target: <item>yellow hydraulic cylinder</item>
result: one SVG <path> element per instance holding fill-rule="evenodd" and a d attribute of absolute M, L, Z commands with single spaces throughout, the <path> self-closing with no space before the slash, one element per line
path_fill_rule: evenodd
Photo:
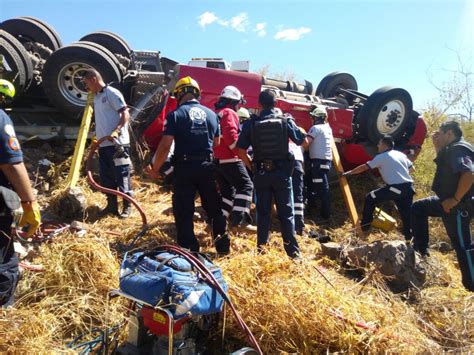
<path fill-rule="evenodd" d="M 82 118 L 81 124 L 76 142 L 74 153 L 67 181 L 67 186 L 71 188 L 76 186 L 80 176 L 80 170 L 84 154 L 85 147 L 91 123 L 92 116 L 93 112 L 93 102 L 94 94 L 90 93 L 88 95 L 87 101 Z"/>
<path fill-rule="evenodd" d="M 379 208 L 377 206 L 374 213 L 374 217 L 373 221 L 371 225 L 376 228 L 380 229 L 386 232 L 388 232 L 394 229 L 397 225 L 397 223 L 395 219 L 391 216 Z"/>

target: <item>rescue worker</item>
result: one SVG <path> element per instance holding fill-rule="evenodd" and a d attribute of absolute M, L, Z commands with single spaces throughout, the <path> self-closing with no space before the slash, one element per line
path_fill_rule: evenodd
<path fill-rule="evenodd" d="M 232 229 L 250 232 L 255 232 L 256 228 L 251 225 L 252 220 L 250 216 L 250 207 L 252 200 L 253 185 L 243 161 L 238 157 L 236 147 L 239 131 L 239 118 L 236 112 L 241 104 L 245 104 L 242 94 L 235 86 L 226 86 L 222 91 L 217 103 L 215 105 L 219 119 L 220 124 L 221 136 L 220 144 L 214 148 L 214 156 L 218 161 L 216 172 L 216 176 L 222 199 L 222 212 L 228 218 L 230 214 L 230 225 Z"/>
<path fill-rule="evenodd" d="M 412 208 L 412 225 L 414 241 L 414 249 L 424 256 L 429 256 L 428 247 L 429 238 L 428 217 L 441 217 L 447 232 L 457 256 L 462 277 L 462 282 L 466 289 L 474 292 L 474 241 L 472 240 L 470 222 L 474 212 L 474 188 L 473 184 L 474 178 L 474 149 L 472 145 L 464 140 L 462 129 L 457 121 L 449 121 L 442 124 L 439 129 L 432 137 L 437 155 L 434 160 L 436 167 L 432 188 L 436 195 L 415 201 Z"/>
<path fill-rule="evenodd" d="M 292 191 L 294 204 L 294 208 L 295 230 L 297 235 L 303 236 L 305 231 L 304 212 L 304 160 L 303 151 L 302 147 L 289 140 L 289 149 L 290 153 L 294 155 L 294 167 L 292 175 Z M 300 127 L 298 127 L 303 134 L 307 133 Z"/>
<path fill-rule="evenodd" d="M 311 185 L 309 198 L 312 205 L 317 197 L 321 202 L 321 207 L 320 216 L 322 220 L 320 223 L 327 223 L 330 217 L 331 212 L 330 191 L 329 189 L 328 174 L 332 165 L 332 143 L 333 137 L 332 130 L 327 121 L 328 116 L 325 107 L 321 106 L 317 106 L 309 113 L 313 120 L 313 125 L 307 133 L 307 138 L 310 162 Z"/>
<path fill-rule="evenodd" d="M 240 107 L 237 111 L 237 114 L 239 118 L 239 129 L 241 129 L 244 122 L 250 119 L 250 114 L 249 110 L 244 107 Z"/>
<path fill-rule="evenodd" d="M 130 142 L 128 127 L 130 118 L 128 108 L 123 96 L 120 91 L 104 83 L 103 79 L 100 73 L 93 69 L 88 69 L 83 77 L 83 81 L 89 91 L 94 92 L 94 111 L 96 136 L 97 140 L 110 135 L 114 140 L 114 142 L 106 140 L 100 144 L 99 151 L 100 176 L 101 184 L 105 187 L 113 190 L 117 190 L 130 196 L 132 196 L 130 173 L 131 161 L 129 156 Z M 122 211 L 119 214 L 117 196 L 111 194 L 107 194 L 107 205 L 100 213 L 101 217 L 109 214 L 116 215 L 122 218 L 126 218 L 130 216 L 132 210 L 130 202 L 124 199 Z"/>
<path fill-rule="evenodd" d="M 358 174 L 368 170 L 378 168 L 381 176 L 386 185 L 378 189 L 372 191 L 366 195 L 361 224 L 357 230 L 363 234 L 369 230 L 373 219 L 373 215 L 376 205 L 382 202 L 392 200 L 396 205 L 402 219 L 404 236 L 407 241 L 411 240 L 412 236 L 411 231 L 411 210 L 414 192 L 413 181 L 410 172 L 414 170 L 412 161 L 402 152 L 394 150 L 394 139 L 389 135 L 385 135 L 379 141 L 377 148 L 379 153 L 370 161 L 342 174 L 344 176 Z"/>
<path fill-rule="evenodd" d="M 289 152 L 288 140 L 290 139 L 300 146 L 304 141 L 305 137 L 292 120 L 290 116 L 280 116 L 275 109 L 276 99 L 275 93 L 270 90 L 264 90 L 259 94 L 258 102 L 262 109 L 259 116 L 255 116 L 244 123 L 237 145 L 239 155 L 249 169 L 254 168 L 254 186 L 256 190 L 257 202 L 257 246 L 259 251 L 263 251 L 263 247 L 268 243 L 270 228 L 270 221 L 272 205 L 272 197 L 274 198 L 281 227 L 285 251 L 292 258 L 297 258 L 301 255 L 295 236 L 291 178 L 293 166 L 293 156 Z M 252 162 L 247 154 L 247 149 L 250 145 L 253 149 L 253 159 Z"/>
<path fill-rule="evenodd" d="M 21 205 L 23 213 L 19 226 L 27 228 L 26 238 L 30 237 L 37 231 L 41 222 L 40 209 L 31 188 L 30 181 L 23 160 L 23 156 L 11 119 L 4 111 L 0 108 L 0 306 L 7 306 L 12 304 L 14 300 L 14 293 L 18 279 L 18 258 L 15 252 L 11 232 L 12 226 L 15 226 L 14 215 Z M 0 79 L 0 107 L 4 107 L 8 99 L 13 99 L 15 92 L 13 84 L 6 80 Z"/>
<path fill-rule="evenodd" d="M 166 161 L 171 146 L 174 140 L 174 149 L 173 210 L 177 234 L 177 242 L 182 247 L 198 253 L 200 247 L 193 230 L 194 203 L 197 190 L 212 226 L 214 242 L 217 252 L 222 255 L 229 253 L 230 245 L 230 240 L 226 230 L 226 220 L 221 210 L 220 204 L 221 202 L 215 178 L 215 165 L 213 161 L 213 148 L 220 143 L 220 133 L 218 121 L 216 114 L 199 103 L 200 91 L 198 83 L 188 76 L 180 79 L 177 83 L 173 92 L 178 104 L 178 108 L 167 115 L 163 135 L 152 163 L 152 167 L 147 169 L 150 176 L 156 178 L 162 165 Z"/>

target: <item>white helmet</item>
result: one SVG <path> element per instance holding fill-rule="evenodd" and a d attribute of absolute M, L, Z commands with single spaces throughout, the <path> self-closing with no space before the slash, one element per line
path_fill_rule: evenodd
<path fill-rule="evenodd" d="M 234 86 L 226 86 L 222 91 L 220 97 L 238 101 L 243 101 L 243 96 L 239 90 Z"/>
<path fill-rule="evenodd" d="M 247 108 L 241 107 L 237 112 L 238 117 L 242 120 L 246 120 L 250 118 L 250 113 Z"/>

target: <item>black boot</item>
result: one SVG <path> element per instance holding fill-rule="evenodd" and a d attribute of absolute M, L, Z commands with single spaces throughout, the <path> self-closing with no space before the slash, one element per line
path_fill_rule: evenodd
<path fill-rule="evenodd" d="M 105 217 L 105 216 L 110 214 L 119 216 L 118 207 L 117 196 L 113 195 L 114 196 L 108 195 L 107 196 L 107 204 L 105 208 L 99 212 L 99 216 L 101 217 Z"/>
<path fill-rule="evenodd" d="M 127 200 L 123 200 L 123 208 L 121 213 L 120 214 L 120 218 L 124 219 L 129 218 L 132 212 L 132 208 L 131 203 Z"/>

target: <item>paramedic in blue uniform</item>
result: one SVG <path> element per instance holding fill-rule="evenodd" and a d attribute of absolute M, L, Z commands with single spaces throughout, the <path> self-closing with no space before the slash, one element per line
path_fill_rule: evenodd
<path fill-rule="evenodd" d="M 292 192 L 293 194 L 294 208 L 295 230 L 297 235 L 303 236 L 305 232 L 304 211 L 304 160 L 303 151 L 302 147 L 290 140 L 289 145 L 290 153 L 294 154 L 294 167 L 292 175 Z M 301 132 L 306 133 L 300 126 L 299 128 Z"/>
<path fill-rule="evenodd" d="M 24 211 L 18 227 L 28 227 L 26 237 L 31 237 L 39 227 L 41 222 L 40 210 L 30 185 L 30 181 L 23 160 L 23 155 L 11 120 L 4 110 L 0 109 L 0 306 L 7 306 L 13 303 L 13 298 L 18 279 L 18 259 L 14 249 L 11 231 L 14 220 L 13 210 L 17 209 L 21 206 Z M 0 107 L 4 107 L 7 101 L 14 97 L 15 91 L 13 84 L 0 78 Z"/>
<path fill-rule="evenodd" d="M 441 217 L 457 256 L 462 277 L 462 283 L 469 291 L 474 291 L 474 242 L 471 235 L 470 222 L 474 212 L 474 188 L 473 184 L 474 164 L 474 150 L 472 145 L 464 140 L 462 130 L 458 122 L 449 121 L 442 124 L 439 129 L 432 137 L 437 154 L 434 160 L 436 167 L 432 188 L 436 195 L 415 201 L 412 210 L 412 224 L 414 240 L 414 248 L 423 255 L 429 255 L 428 250 L 429 235 L 428 224 L 428 217 Z"/>
<path fill-rule="evenodd" d="M 411 231 L 411 210 L 414 192 L 413 179 L 410 174 L 413 169 L 413 164 L 404 153 L 394 150 L 394 142 L 391 136 L 387 135 L 379 140 L 377 147 L 379 153 L 372 160 L 349 171 L 344 173 L 344 176 L 362 173 L 370 169 L 378 168 L 381 176 L 386 185 L 378 189 L 372 191 L 366 195 L 360 229 L 365 233 L 369 230 L 373 219 L 373 215 L 376 205 L 382 202 L 392 200 L 396 205 L 402 219 L 404 236 L 407 241 L 411 240 L 412 236 Z"/>
<path fill-rule="evenodd" d="M 218 254 L 229 254 L 230 240 L 226 228 L 226 219 L 221 210 L 221 198 L 218 192 L 215 176 L 215 165 L 213 161 L 213 148 L 220 143 L 220 133 L 218 121 L 216 114 L 199 103 L 200 91 L 198 83 L 188 75 L 177 82 L 173 93 L 178 103 L 178 108 L 167 115 L 163 135 L 154 158 L 152 167 L 147 170 L 152 178 L 156 178 L 162 165 L 166 161 L 171 146 L 174 140 L 174 154 L 173 159 L 174 169 L 173 192 L 173 209 L 177 234 L 178 245 L 198 253 L 200 247 L 194 233 L 193 222 L 196 192 L 199 192 L 202 204 L 207 213 L 212 226 L 214 242 Z"/>
<path fill-rule="evenodd" d="M 110 136 L 114 138 L 117 143 L 106 140 L 100 144 L 99 153 L 100 174 L 101 184 L 105 187 L 113 190 L 117 190 L 128 195 L 132 196 L 130 173 L 131 161 L 129 155 L 130 139 L 128 130 L 129 120 L 129 112 L 123 96 L 120 91 L 110 86 L 105 84 L 100 73 L 93 69 L 89 69 L 84 75 L 83 80 L 88 90 L 94 93 L 94 110 L 96 133 L 96 138 L 99 140 L 106 136 Z M 119 213 L 118 208 L 117 195 L 107 194 L 107 206 L 101 211 L 101 215 L 113 214 L 123 218 L 129 217 L 131 213 L 131 206 L 129 201 L 123 200 L 123 210 Z"/>
<path fill-rule="evenodd" d="M 257 247 L 262 252 L 269 238 L 272 201 L 272 196 L 275 201 L 280 222 L 285 251 L 292 258 L 299 257 L 300 253 L 299 247 L 295 237 L 295 232 L 291 177 L 294 166 L 294 158 L 289 152 L 288 140 L 290 139 L 300 146 L 305 140 L 305 135 L 295 124 L 290 116 L 281 116 L 275 109 L 276 100 L 275 93 L 270 90 L 265 90 L 260 93 L 258 101 L 262 109 L 259 116 L 255 116 L 244 123 L 237 145 L 239 155 L 248 168 L 254 168 L 254 186 L 256 191 L 257 201 Z M 253 149 L 253 160 L 252 162 L 246 152 L 250 145 Z"/>
<path fill-rule="evenodd" d="M 330 215 L 330 191 L 328 178 L 328 174 L 332 165 L 332 143 L 333 137 L 332 130 L 327 120 L 328 115 L 325 108 L 318 106 L 311 111 L 310 115 L 313 119 L 313 125 L 309 130 L 307 134 L 308 147 L 310 162 L 311 188 L 309 189 L 311 193 L 308 197 L 310 200 L 310 205 L 314 205 L 314 200 L 318 197 L 321 201 L 321 208 L 320 215 L 322 224 L 328 222 Z"/>

